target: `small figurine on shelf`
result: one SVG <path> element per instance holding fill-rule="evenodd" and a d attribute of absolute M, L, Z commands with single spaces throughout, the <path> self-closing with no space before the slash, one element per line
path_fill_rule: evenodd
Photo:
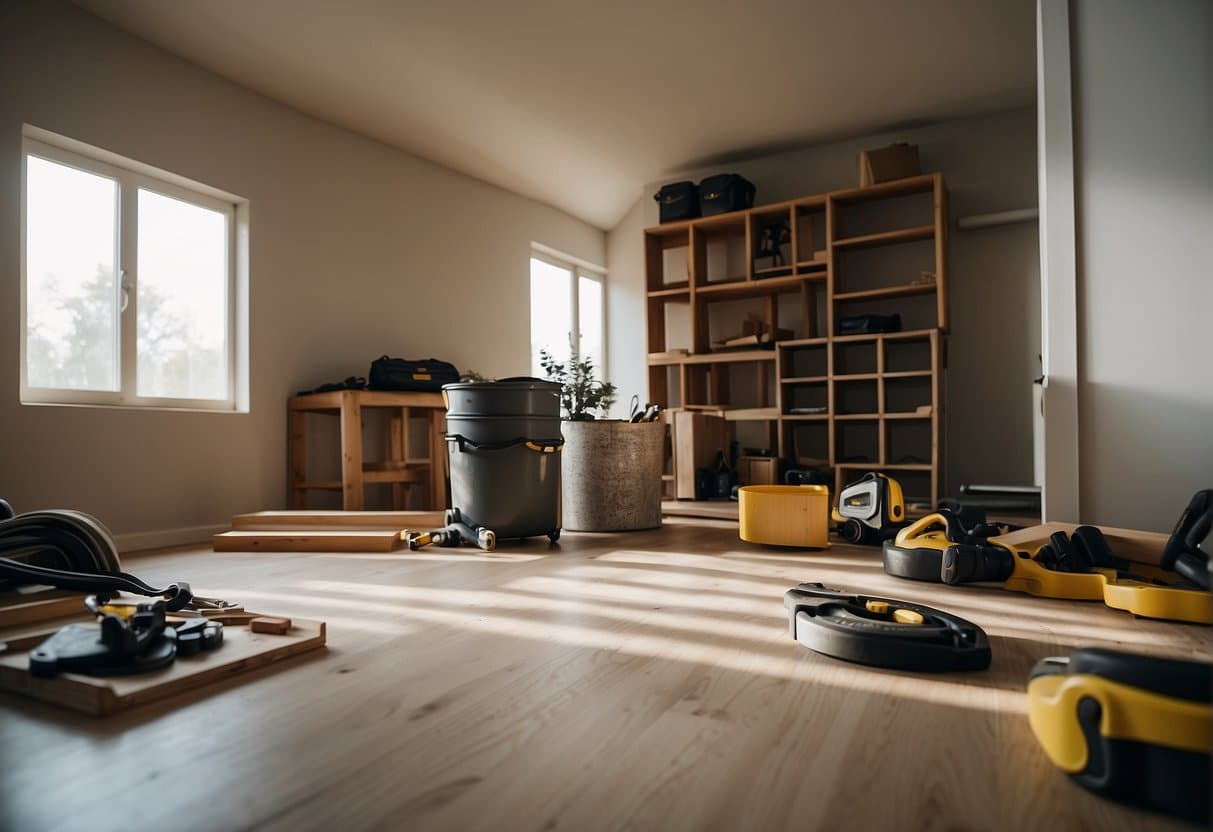
<path fill-rule="evenodd" d="M 780 267 L 786 265 L 782 247 L 790 242 L 790 229 L 787 221 L 780 221 L 764 226 L 761 231 L 755 257 L 759 259 L 764 258 L 771 258 L 771 268 Z"/>

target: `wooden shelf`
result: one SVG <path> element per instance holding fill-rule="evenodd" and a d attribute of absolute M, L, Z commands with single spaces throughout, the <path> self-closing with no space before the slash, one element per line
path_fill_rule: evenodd
<path fill-rule="evenodd" d="M 753 270 L 752 275 L 755 280 L 762 279 L 762 276 L 778 277 L 781 276 L 791 275 L 794 267 L 790 265 L 776 266 Z"/>
<path fill-rule="evenodd" d="M 833 201 L 853 203 L 930 192 L 940 183 L 941 177 L 939 173 L 931 173 L 873 185 L 831 192 L 829 196 Z"/>
<path fill-rule="evenodd" d="M 741 298 L 751 296 L 759 296 L 794 291 L 803 283 L 826 280 L 826 274 L 789 275 L 780 277 L 773 277 L 748 281 L 723 282 L 696 288 L 696 295 L 727 295 L 733 298 Z"/>
<path fill-rule="evenodd" d="M 826 383 L 829 379 L 829 376 L 811 376 L 807 377 L 794 377 L 781 379 L 781 383 L 786 384 Z"/>
<path fill-rule="evenodd" d="M 918 413 L 914 411 L 906 411 L 904 412 L 887 412 L 883 414 L 883 418 L 889 420 L 907 421 L 922 420 L 930 420 L 933 414 L 929 412 L 927 413 Z"/>
<path fill-rule="evenodd" d="M 836 413 L 833 418 L 837 421 L 877 421 L 881 418 L 880 414 L 874 413 L 855 414 L 847 413 Z"/>
<path fill-rule="evenodd" d="M 669 356 L 658 354 L 649 354 L 647 361 L 649 366 L 662 366 L 688 364 L 692 365 L 774 361 L 775 357 L 775 350 L 738 350 L 740 351 L 714 353 L 690 354 L 683 356 Z"/>
<path fill-rule="evenodd" d="M 679 296 L 684 296 L 689 300 L 690 292 L 689 285 L 681 284 L 683 285 L 656 290 L 651 290 L 646 293 L 649 298 L 675 298 Z"/>
<path fill-rule="evenodd" d="M 876 341 L 881 339 L 890 340 L 904 340 L 919 339 L 928 340 L 933 330 L 925 329 L 923 330 L 911 330 L 883 333 L 871 333 L 842 336 L 835 336 L 832 340 L 836 343 L 849 343 L 869 341 Z"/>
<path fill-rule="evenodd" d="M 814 260 L 812 261 L 805 261 L 797 262 L 794 266 L 798 269 L 825 269 L 828 265 L 828 261 L 822 260 Z"/>
<path fill-rule="evenodd" d="M 912 296 L 935 293 L 937 285 L 935 282 L 924 282 L 850 292 L 835 293 L 833 298 L 835 302 L 848 302 Z"/>
<path fill-rule="evenodd" d="M 728 421 L 764 421 L 775 420 L 779 418 L 779 413 L 777 408 L 773 407 L 765 408 L 748 408 L 724 410 L 724 418 Z"/>
<path fill-rule="evenodd" d="M 883 378 L 890 379 L 930 378 L 933 374 L 929 369 L 922 371 L 909 371 L 887 372 L 883 373 Z"/>
<path fill-rule="evenodd" d="M 682 363 L 693 364 L 701 364 L 772 361 L 775 359 L 775 350 L 745 350 L 743 351 L 698 354 L 689 355 Z"/>
<path fill-rule="evenodd" d="M 666 223 L 644 229 L 646 236 L 666 238 L 673 237 L 679 235 L 689 235 L 690 226 L 697 220 L 693 219 L 687 219 Z"/>
<path fill-rule="evenodd" d="M 831 417 L 829 413 L 809 414 L 792 414 L 783 414 L 779 417 L 785 421 L 828 421 Z"/>
<path fill-rule="evenodd" d="M 815 337 L 817 338 L 793 339 L 785 340 L 777 342 L 777 346 L 781 348 L 814 347 L 819 346 L 826 346 L 831 340 L 826 337 Z"/>
<path fill-rule="evenodd" d="M 935 225 L 930 225 L 915 227 L 835 240 L 833 244 L 834 248 L 862 248 L 925 240 L 933 238 L 935 234 Z"/>
<path fill-rule="evenodd" d="M 840 462 L 835 464 L 836 468 L 851 470 L 861 469 L 866 470 L 889 471 L 922 471 L 927 472 L 931 471 L 933 466 L 928 463 L 920 464 L 884 464 L 873 462 Z"/>
<path fill-rule="evenodd" d="M 881 377 L 879 373 L 854 373 L 850 374 L 836 373 L 831 377 L 836 381 L 840 382 L 857 381 L 874 381 Z"/>

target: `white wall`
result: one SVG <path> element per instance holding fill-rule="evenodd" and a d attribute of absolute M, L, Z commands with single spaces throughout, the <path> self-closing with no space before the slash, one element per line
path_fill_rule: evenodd
<path fill-rule="evenodd" d="M 950 230 L 949 271 L 952 333 L 948 341 L 944 483 L 945 494 L 966 482 L 1033 483 L 1032 380 L 1039 373 L 1039 263 L 1035 222 L 971 231 Z M 758 204 L 858 185 L 857 152 L 901 140 L 918 144 L 923 171 L 942 171 L 950 194 L 950 218 L 1036 206 L 1036 117 L 1032 107 L 871 136 L 748 160 L 672 173 L 661 181 L 695 180 L 724 171 L 739 172 L 756 184 Z M 649 183 L 633 209 L 607 236 L 608 267 L 610 271 L 611 373 L 623 393 L 646 386 L 644 325 L 642 228 L 659 223 L 653 196 L 662 182 Z"/>
<path fill-rule="evenodd" d="M 1213 122 L 1213 5 L 1205 0 L 1164 0 L 1147 4 L 1131 0 L 1071 0 L 1075 170 L 1078 243 L 1079 428 L 1081 519 L 1086 522 L 1168 531 L 1195 490 L 1213 486 Z"/>
<path fill-rule="evenodd" d="M 383 353 L 409 357 L 440 357 L 490 376 L 529 371 L 529 252 L 534 240 L 592 262 L 605 263 L 603 232 L 556 210 L 298 113 L 178 59 L 58 0 L 0 6 L 0 203 L 0 364 L 0 494 L 20 510 L 68 506 L 95 514 L 134 544 L 158 545 L 169 539 L 159 531 L 194 527 L 194 538 L 238 512 L 281 507 L 286 500 L 286 399 L 295 391 L 366 371 L 371 359 Z M 21 406 L 18 402 L 20 146 L 24 121 L 245 197 L 251 202 L 251 412 L 245 415 Z"/>

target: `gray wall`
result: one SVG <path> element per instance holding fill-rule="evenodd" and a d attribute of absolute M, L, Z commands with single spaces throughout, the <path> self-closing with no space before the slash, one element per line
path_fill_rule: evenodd
<path fill-rule="evenodd" d="M 1035 222 L 970 231 L 950 230 L 950 293 L 952 332 L 948 340 L 944 491 L 955 491 L 962 482 L 1033 483 L 1032 380 L 1040 372 L 1039 257 Z M 723 171 L 739 172 L 756 184 L 759 204 L 857 185 L 856 153 L 896 141 L 918 144 L 923 171 L 942 171 L 950 196 L 950 218 L 1037 206 L 1035 110 L 1029 108 L 871 136 L 734 163 L 671 173 L 661 181 L 694 180 Z M 607 255 L 611 281 L 609 316 L 612 378 L 623 392 L 646 388 L 643 290 L 643 228 L 659 223 L 653 196 L 662 182 L 648 184 L 626 219 L 607 234 Z"/>
<path fill-rule="evenodd" d="M 595 263 L 605 263 L 603 231 L 550 208 L 306 116 L 197 68 L 58 0 L 44 3 L 5 3 L 0 10 L 0 274 L 0 434 L 0 494 L 20 510 L 69 506 L 97 514 L 133 547 L 201 536 L 237 512 L 283 507 L 286 497 L 286 400 L 292 392 L 353 374 L 364 375 L 371 359 L 385 352 L 406 357 L 441 357 L 491 376 L 524 373 L 529 369 L 529 244 L 535 240 Z M 23 406 L 18 401 L 21 126 L 24 121 L 242 196 L 251 202 L 251 413 L 241 415 Z"/>
<path fill-rule="evenodd" d="M 1213 294 L 1213 5 L 1205 0 L 1167 0 L 1146 4 L 1132 0 L 1071 0 L 1071 16 L 1078 273 L 1080 511 L 1084 522 L 1167 531 L 1195 489 L 1213 487 L 1213 341 L 1210 337 Z"/>

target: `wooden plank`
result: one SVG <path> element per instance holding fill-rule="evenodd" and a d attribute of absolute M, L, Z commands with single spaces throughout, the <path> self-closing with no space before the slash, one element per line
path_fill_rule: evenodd
<path fill-rule="evenodd" d="M 364 504 L 362 430 L 359 397 L 352 391 L 343 391 L 341 398 L 340 427 L 340 441 L 343 496 L 343 508 L 348 511 L 353 510 L 362 510 Z"/>
<path fill-rule="evenodd" d="M 96 716 L 103 716 L 178 694 L 222 680 L 237 677 L 254 669 L 324 646 L 326 639 L 326 622 L 295 618 L 289 632 L 279 635 L 254 633 L 245 627 L 225 627 L 223 643 L 218 649 L 179 659 L 167 667 L 144 674 L 121 677 L 94 677 L 75 674 L 61 674 L 47 679 L 29 674 L 27 649 L 11 649 L 0 656 L 0 689 Z"/>
<path fill-rule="evenodd" d="M 730 500 L 706 501 L 664 500 L 662 504 L 662 514 L 666 516 L 718 520 L 739 522 L 739 504 Z"/>
<path fill-rule="evenodd" d="M 1103 526 L 1099 528 L 1113 553 L 1117 556 L 1140 563 L 1158 565 L 1162 552 L 1169 538 L 1168 534 Z M 1032 543 L 1045 543 L 1049 535 L 1058 530 L 1070 535 L 1079 524 L 1051 522 L 1029 527 L 1000 536 L 998 542 L 1011 546 L 1027 546 Z"/>
<path fill-rule="evenodd" d="M 289 499 L 289 505 L 294 509 L 303 509 L 306 505 L 306 489 L 301 486 L 307 482 L 307 413 L 302 411 L 288 410 L 288 455 L 291 481 Z"/>
<path fill-rule="evenodd" d="M 727 449 L 725 420 L 717 415 L 688 411 L 680 411 L 675 414 L 674 435 L 676 468 L 675 473 L 675 493 L 678 499 L 695 499 L 695 470 L 701 468 L 710 467 L 718 451 Z"/>
<path fill-rule="evenodd" d="M 383 529 L 396 530 L 421 527 L 432 528 L 442 525 L 443 511 L 369 511 L 349 512 L 337 510 L 312 510 L 308 511 L 265 511 L 236 515 L 232 519 L 232 529 L 249 531 L 272 530 L 286 531 L 319 528 L 356 530 L 365 529 Z"/>
<path fill-rule="evenodd" d="M 212 539 L 213 549 L 218 552 L 391 552 L 403 545 L 402 536 L 403 530 L 334 530 L 314 529 L 305 531 L 231 531 L 214 535 Z"/>
<path fill-rule="evenodd" d="M 58 618 L 82 611 L 85 594 L 45 588 L 36 590 L 11 591 L 0 594 L 0 628 L 8 628 Z"/>

